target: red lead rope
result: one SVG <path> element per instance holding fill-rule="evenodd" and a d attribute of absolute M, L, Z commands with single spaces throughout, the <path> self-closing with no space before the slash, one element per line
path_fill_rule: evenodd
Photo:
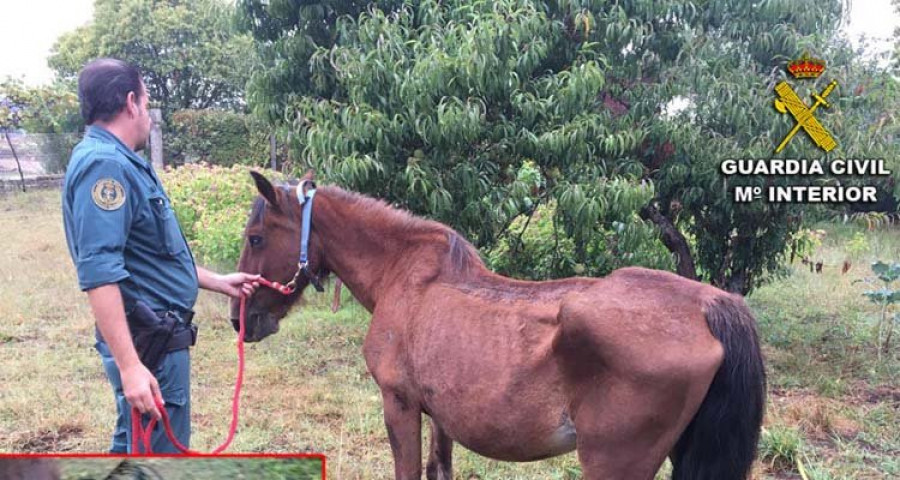
<path fill-rule="evenodd" d="M 172 430 L 167 412 L 162 402 L 155 400 L 157 408 L 161 413 L 164 430 L 166 435 L 172 444 L 180 451 L 189 456 L 199 456 L 216 455 L 226 450 L 233 440 L 237 428 L 239 408 L 239 402 L 245 364 L 244 341 L 246 313 L 246 297 L 242 297 L 240 305 L 239 330 L 237 342 L 238 358 L 238 370 L 232 402 L 232 417 L 228 435 L 225 441 L 211 452 L 207 453 L 192 450 L 186 447 L 177 440 Z M 133 406 L 131 411 L 132 427 L 132 455 L 152 454 L 151 441 L 151 436 L 158 419 L 151 419 L 146 426 L 143 425 L 140 412 Z M 285 295 L 293 293 L 293 287 L 269 281 L 261 277 L 257 280 L 261 285 L 271 288 Z"/>

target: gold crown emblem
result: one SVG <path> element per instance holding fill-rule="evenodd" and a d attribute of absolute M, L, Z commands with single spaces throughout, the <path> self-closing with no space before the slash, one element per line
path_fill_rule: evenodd
<path fill-rule="evenodd" d="M 820 59 L 810 57 L 805 53 L 800 59 L 790 62 L 787 67 L 788 72 L 796 78 L 817 78 L 825 71 L 826 63 Z"/>

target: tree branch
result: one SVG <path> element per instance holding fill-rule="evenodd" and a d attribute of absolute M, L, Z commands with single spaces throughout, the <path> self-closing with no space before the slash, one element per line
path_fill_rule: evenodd
<path fill-rule="evenodd" d="M 20 177 L 22 191 L 25 193 L 26 189 L 23 172 L 17 153 L 12 143 L 10 138 L 8 129 L 4 128 L 3 131 L 8 144 L 11 150 L 17 166 Z"/>
<path fill-rule="evenodd" d="M 538 196 L 537 200 L 534 205 L 524 226 L 518 236 L 515 243 L 513 245 L 512 251 L 513 255 L 518 254 L 518 249 L 522 246 L 523 242 L 523 237 L 525 232 L 529 226 L 539 206 L 543 196 Z"/>
<path fill-rule="evenodd" d="M 651 221 L 660 228 L 662 235 L 662 241 L 669 251 L 675 254 L 677 263 L 677 273 L 682 276 L 693 280 L 697 280 L 696 268 L 693 260 L 688 242 L 682 233 L 676 228 L 671 220 L 662 214 L 653 202 L 641 209 L 640 214 L 641 218 Z"/>

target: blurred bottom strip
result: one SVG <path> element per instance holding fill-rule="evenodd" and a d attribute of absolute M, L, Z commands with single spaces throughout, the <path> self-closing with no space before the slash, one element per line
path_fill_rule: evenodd
<path fill-rule="evenodd" d="M 291 455 L 287 454 L 271 455 L 227 455 L 212 457 L 160 456 L 136 457 L 105 455 L 30 455 L 24 456 L 0 455 L 0 480 L 176 480 L 185 479 L 198 480 L 259 478 L 264 479 L 318 480 L 325 479 L 325 459 L 323 455 L 305 454 Z"/>

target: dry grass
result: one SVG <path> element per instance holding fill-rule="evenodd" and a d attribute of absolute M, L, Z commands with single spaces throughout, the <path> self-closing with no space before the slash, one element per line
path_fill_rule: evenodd
<path fill-rule="evenodd" d="M 900 259 L 900 241 L 896 231 L 870 235 L 870 249 L 855 259 L 850 274 L 840 276 L 843 244 L 852 232 L 837 229 L 818 252 L 827 263 L 824 275 L 811 274 L 798 264 L 795 274 L 761 289 L 749 299 L 759 319 L 770 371 L 771 395 L 763 448 L 802 460 L 810 479 L 883 479 L 900 477 L 900 429 L 896 426 L 900 405 L 900 362 L 895 355 L 878 366 L 870 341 L 871 309 L 853 280 L 866 275 L 868 259 Z M 84 295 L 78 290 L 61 229 L 58 193 L 43 192 L 0 197 L 0 222 L 4 248 L 0 255 L 0 376 L 0 452 L 70 451 L 105 452 L 113 418 L 112 394 L 93 347 L 92 320 Z M 241 407 L 241 425 L 231 452 L 325 452 L 331 478 L 350 479 L 390 478 L 393 468 L 382 416 L 380 394 L 362 362 L 361 347 L 368 324 L 368 314 L 346 296 L 343 310 L 333 315 L 324 296 L 310 296 L 310 303 L 283 320 L 281 333 L 248 347 L 246 381 Z M 228 321 L 226 299 L 203 292 L 197 306 L 201 335 L 193 356 L 193 446 L 203 450 L 215 446 L 226 432 L 235 367 L 234 334 Z M 457 479 L 558 479 L 581 478 L 574 453 L 542 462 L 519 464 L 490 461 L 456 446 L 453 454 Z M 800 478 L 795 463 L 766 457 L 756 467 L 755 479 Z"/>
<path fill-rule="evenodd" d="M 791 275 L 760 288 L 748 299 L 758 318 L 769 370 L 770 392 L 766 424 L 767 433 L 762 440 L 763 453 L 787 449 L 802 460 L 809 479 L 888 479 L 900 477 L 900 375 L 900 350 L 896 347 L 880 364 L 877 360 L 874 337 L 876 308 L 861 293 L 870 288 L 858 281 L 873 275 L 869 266 L 874 260 L 900 261 L 900 233 L 895 227 L 864 234 L 862 246 L 857 234 L 862 229 L 849 225 L 822 225 L 829 232 L 813 256 L 814 261 L 824 261 L 823 274 L 812 273 L 798 261 L 791 269 Z M 785 463 L 768 456 L 762 460 L 766 472 L 779 478 L 800 478 L 796 461 Z M 852 267 L 846 274 L 840 273 L 844 260 L 850 260 Z M 790 446 L 794 434 L 798 444 Z M 856 241 L 856 249 L 847 248 Z"/>

